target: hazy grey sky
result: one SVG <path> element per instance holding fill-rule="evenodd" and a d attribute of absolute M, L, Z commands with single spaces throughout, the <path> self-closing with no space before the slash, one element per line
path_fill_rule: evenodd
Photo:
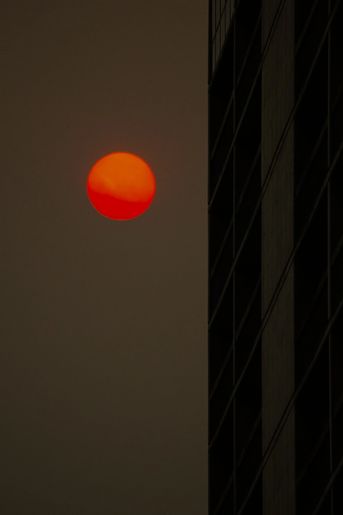
<path fill-rule="evenodd" d="M 206 178 L 207 0 L 64 1 L 2 0 L 0 24 L 1 58 L 1 220 L 0 431 L 0 515 L 205 515 L 207 511 L 207 240 Z M 86 175 L 96 159 L 115 150 L 136 152 L 151 165 L 157 180 L 157 195 L 149 211 L 136 220 L 119 223 L 101 217 L 89 204 L 85 190 Z"/>

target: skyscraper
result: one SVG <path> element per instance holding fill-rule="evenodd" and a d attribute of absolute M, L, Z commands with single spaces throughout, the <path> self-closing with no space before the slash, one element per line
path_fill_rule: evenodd
<path fill-rule="evenodd" d="M 209 8 L 209 399 L 209 515 L 341 515 L 343 511 L 343 71 L 341 52 L 343 45 L 343 8 L 340 0 L 211 0 Z"/>

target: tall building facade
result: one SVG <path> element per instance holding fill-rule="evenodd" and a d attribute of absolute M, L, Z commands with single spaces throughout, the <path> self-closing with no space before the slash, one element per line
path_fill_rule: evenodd
<path fill-rule="evenodd" d="M 209 302 L 208 332 L 209 338 L 209 515 L 343 515 L 343 53 L 343 0 L 211 0 L 209 6 Z"/>

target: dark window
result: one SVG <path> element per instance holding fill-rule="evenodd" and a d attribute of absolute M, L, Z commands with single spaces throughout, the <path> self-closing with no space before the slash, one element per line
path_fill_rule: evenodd
<path fill-rule="evenodd" d="M 214 513 L 214 511 L 221 498 L 224 494 L 225 487 L 229 489 L 233 473 L 233 412 L 231 408 L 225 418 L 218 436 L 213 446 L 210 450 L 209 458 L 210 504 L 211 513 Z"/>
<path fill-rule="evenodd" d="M 297 505 L 297 512 L 303 515 L 311 515 L 324 490 L 330 474 L 330 451 L 329 428 L 329 363 L 328 344 L 322 349 L 296 402 L 296 449 Z"/>

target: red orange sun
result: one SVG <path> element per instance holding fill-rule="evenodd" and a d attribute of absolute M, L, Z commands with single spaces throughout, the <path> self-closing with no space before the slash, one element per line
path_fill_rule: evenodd
<path fill-rule="evenodd" d="M 91 169 L 87 179 L 87 192 L 90 202 L 97 211 L 104 216 L 114 220 L 126 220 L 135 218 L 145 212 L 151 204 L 156 191 L 156 183 L 154 175 L 146 162 L 135 154 L 124 152 L 116 152 L 104 156 L 95 163 Z"/>

